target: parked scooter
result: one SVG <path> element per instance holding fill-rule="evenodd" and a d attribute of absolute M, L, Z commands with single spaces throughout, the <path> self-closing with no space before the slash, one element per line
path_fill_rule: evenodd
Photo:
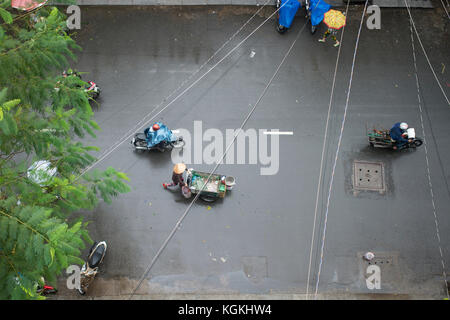
<path fill-rule="evenodd" d="M 174 134 L 167 126 L 160 122 L 157 122 L 152 126 L 145 129 L 143 133 L 136 133 L 133 138 L 131 142 L 135 149 L 136 150 L 144 151 L 157 150 L 161 152 L 170 151 L 174 148 L 182 148 L 185 144 L 183 137 L 179 137 Z"/>
<path fill-rule="evenodd" d="M 87 81 L 88 85 L 84 88 L 85 90 L 92 99 L 95 100 L 100 96 L 101 89 L 100 88 L 95 82 L 91 81 Z M 63 71 L 63 76 L 65 77 L 70 76 L 72 75 L 78 77 L 81 81 L 82 77 L 81 76 L 78 72 L 70 70 L 68 71 Z"/>
<path fill-rule="evenodd" d="M 87 83 L 89 84 L 85 89 L 85 90 L 93 100 L 97 100 L 99 96 L 101 91 L 99 87 L 96 83 L 92 81 L 88 81 Z"/>
<path fill-rule="evenodd" d="M 36 283 L 37 287 L 36 289 L 36 293 L 40 295 L 54 294 L 58 291 L 55 287 L 45 284 L 45 280 L 42 276 L 41 279 L 41 281 Z M 19 271 L 17 277 L 15 277 L 16 284 L 20 286 L 21 284 L 21 279 L 22 275 Z M 45 285 L 41 286 L 41 284 L 42 283 Z"/>
<path fill-rule="evenodd" d="M 408 142 L 398 148 L 394 149 L 396 145 L 395 141 L 393 141 L 390 135 L 389 130 L 380 130 L 374 129 L 367 133 L 368 138 L 370 147 L 374 147 L 387 148 L 395 150 L 401 150 L 411 148 L 415 149 L 423 144 L 423 142 L 421 138 L 416 137 L 414 128 L 408 128 L 404 138 L 408 139 Z"/>
<path fill-rule="evenodd" d="M 80 287 L 78 291 L 81 295 L 85 294 L 89 286 L 94 279 L 96 274 L 98 273 L 99 266 L 102 262 L 106 253 L 107 245 L 105 241 L 101 241 L 99 242 L 95 242 L 90 249 L 87 259 L 83 266 L 81 270 L 80 277 L 81 275 L 80 282 Z"/>
<path fill-rule="evenodd" d="M 296 14 L 301 5 L 298 0 L 276 0 L 276 8 L 279 9 L 277 16 L 278 16 L 277 23 L 277 31 L 282 34 L 286 32 L 290 28 Z"/>
<path fill-rule="evenodd" d="M 330 5 L 323 0 L 305 0 L 305 5 L 306 17 L 308 18 L 311 29 L 310 27 L 311 34 L 315 34 L 317 30 L 318 26 L 322 21 L 324 18 L 324 14 L 331 9 L 331 5 Z"/>
<path fill-rule="evenodd" d="M 53 287 L 48 285 L 44 285 L 43 287 L 39 286 L 38 287 L 36 292 L 39 294 L 43 295 L 52 294 L 56 294 L 58 290 L 57 289 Z"/>

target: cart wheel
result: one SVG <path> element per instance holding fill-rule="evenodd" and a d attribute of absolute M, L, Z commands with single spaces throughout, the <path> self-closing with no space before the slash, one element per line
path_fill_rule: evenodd
<path fill-rule="evenodd" d="M 200 197 L 203 201 L 211 203 L 212 202 L 216 201 L 217 199 L 218 198 L 202 195 L 200 195 Z"/>

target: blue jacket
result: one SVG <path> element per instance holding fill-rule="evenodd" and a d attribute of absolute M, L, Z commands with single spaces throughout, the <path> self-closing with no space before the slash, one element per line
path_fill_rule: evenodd
<path fill-rule="evenodd" d="M 157 145 L 163 141 L 173 142 L 176 141 L 176 137 L 168 127 L 161 122 L 156 122 L 160 127 L 161 128 L 156 131 L 151 131 L 151 127 L 146 128 L 144 131 L 145 137 L 146 135 L 147 143 L 148 147 L 152 147 Z"/>
<path fill-rule="evenodd" d="M 311 22 L 312 26 L 316 26 L 320 24 L 324 18 L 324 14 L 330 10 L 331 9 L 331 5 L 330 5 L 323 0 L 311 0 L 310 2 L 311 18 Z"/>
<path fill-rule="evenodd" d="M 398 142 L 408 142 L 408 140 L 402 137 L 402 134 L 406 132 L 406 131 L 401 129 L 400 126 L 400 122 L 398 122 L 392 127 L 390 131 L 390 135 L 392 139 Z"/>

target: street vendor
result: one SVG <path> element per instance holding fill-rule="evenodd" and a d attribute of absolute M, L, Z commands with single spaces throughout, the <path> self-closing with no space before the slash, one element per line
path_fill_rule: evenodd
<path fill-rule="evenodd" d="M 173 167 L 172 183 L 168 184 L 163 183 L 163 186 L 166 190 L 168 186 L 169 187 L 170 187 L 178 185 L 181 186 L 186 186 L 188 185 L 184 182 L 183 175 L 183 174 L 186 170 L 186 165 L 183 163 L 178 163 Z"/>

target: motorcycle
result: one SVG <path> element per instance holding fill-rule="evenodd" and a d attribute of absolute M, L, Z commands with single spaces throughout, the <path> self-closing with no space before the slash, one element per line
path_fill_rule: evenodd
<path fill-rule="evenodd" d="M 99 87 L 96 83 L 92 81 L 88 81 L 89 86 L 85 88 L 85 92 L 87 92 L 90 97 L 94 100 L 98 99 L 99 96 L 101 91 Z"/>
<path fill-rule="evenodd" d="M 38 295 L 42 295 L 53 294 L 57 293 L 58 291 L 55 287 L 45 284 L 45 281 L 43 277 L 41 277 L 41 281 L 36 283 L 36 292 Z M 18 275 L 15 279 L 16 284 L 20 286 L 21 284 L 21 279 L 22 275 L 19 271 L 18 274 Z M 40 284 L 42 283 L 43 285 Z"/>
<path fill-rule="evenodd" d="M 305 5 L 306 17 L 309 21 L 311 34 L 315 34 L 317 30 L 318 26 L 322 21 L 326 12 L 330 10 L 331 6 L 323 0 L 305 0 Z"/>
<path fill-rule="evenodd" d="M 145 129 L 143 133 L 136 133 L 131 141 L 131 143 L 136 150 L 143 151 L 157 150 L 161 152 L 170 151 L 175 148 L 181 148 L 186 144 L 182 137 L 178 137 L 166 126 L 160 122 L 155 123 L 159 128 L 155 131 L 152 126 Z"/>
<path fill-rule="evenodd" d="M 281 34 L 285 33 L 289 29 L 298 10 L 301 5 L 298 0 L 276 0 L 276 8 L 280 10 L 278 11 L 277 26 L 277 31 Z"/>
<path fill-rule="evenodd" d="M 102 262 L 106 253 L 107 245 L 105 241 L 101 241 L 99 242 L 95 242 L 90 249 L 87 259 L 82 268 L 80 274 L 80 288 L 77 289 L 80 294 L 83 295 L 85 294 L 90 284 L 91 284 L 99 270 L 99 266 Z"/>
<path fill-rule="evenodd" d="M 90 97 L 94 100 L 98 99 L 100 95 L 101 91 L 100 87 L 93 81 L 87 81 L 88 85 L 84 87 L 84 91 L 87 92 Z M 82 79 L 82 78 L 80 74 L 76 71 L 68 70 L 70 71 L 63 71 L 63 77 L 72 76 L 72 75 L 78 77 L 81 81 Z"/>
<path fill-rule="evenodd" d="M 414 128 L 408 128 L 406 133 L 404 134 L 404 138 L 408 139 L 408 142 L 395 149 L 396 145 L 395 141 L 390 136 L 389 130 L 380 130 L 374 129 L 367 133 L 369 144 L 372 148 L 373 147 L 387 148 L 395 150 L 399 150 L 411 148 L 415 149 L 423 144 L 423 142 L 421 138 L 416 137 Z"/>
<path fill-rule="evenodd" d="M 43 287 L 39 286 L 38 287 L 36 292 L 39 294 L 43 295 L 52 294 L 56 294 L 58 290 L 57 289 L 53 287 L 48 285 L 44 285 Z"/>

